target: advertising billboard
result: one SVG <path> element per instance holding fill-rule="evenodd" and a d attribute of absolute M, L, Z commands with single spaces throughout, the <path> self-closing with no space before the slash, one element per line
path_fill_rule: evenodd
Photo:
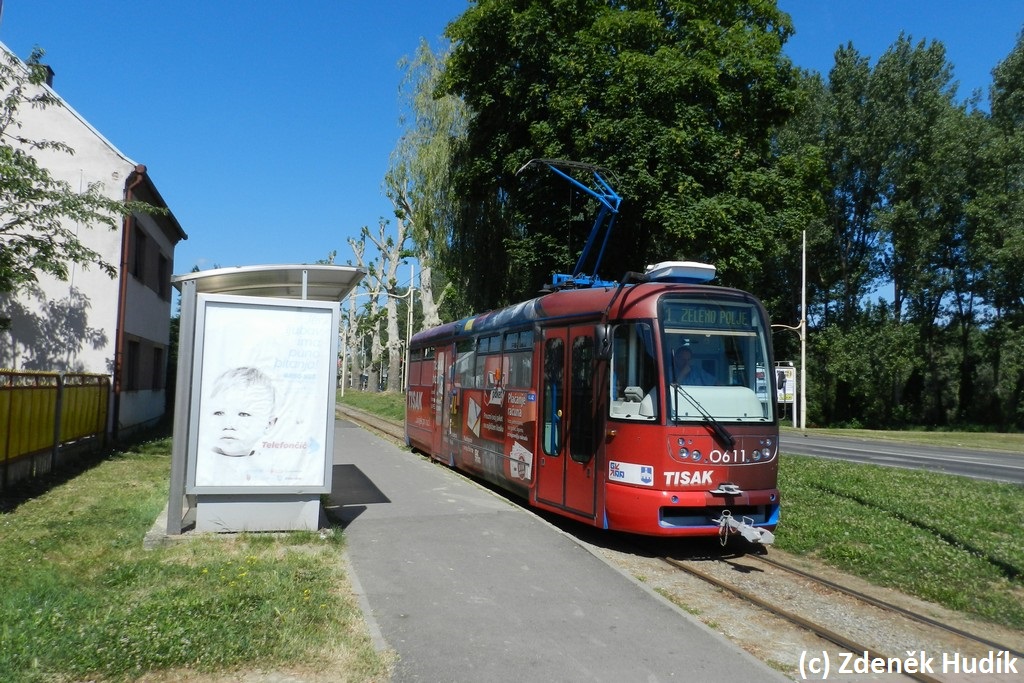
<path fill-rule="evenodd" d="M 776 377 L 777 403 L 782 404 L 794 404 L 796 395 L 796 368 L 792 366 L 782 365 L 777 365 L 775 368 Z"/>
<path fill-rule="evenodd" d="M 194 397 L 189 433 L 187 493 L 296 493 L 329 492 L 332 457 L 334 392 L 337 378 L 338 303 L 211 294 L 198 294 L 194 349 L 200 350 L 193 367 L 192 389 Z"/>

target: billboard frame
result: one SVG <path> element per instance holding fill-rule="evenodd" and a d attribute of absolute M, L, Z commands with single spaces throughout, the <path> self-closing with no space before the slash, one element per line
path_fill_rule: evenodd
<path fill-rule="evenodd" d="M 194 397 L 190 410 L 186 494 L 283 493 L 329 493 L 331 489 L 334 402 L 332 393 L 337 382 L 338 327 L 341 315 L 336 303 L 214 294 L 199 294 L 197 299 L 192 386 Z M 265 394 L 273 396 L 269 419 L 273 423 L 260 427 L 251 453 L 244 455 L 226 455 L 215 450 L 214 421 L 224 422 L 206 407 L 225 408 L 211 403 L 221 396 L 243 394 L 231 386 L 245 383 L 245 394 L 255 401 Z M 223 434 L 242 434 L 233 424 L 224 428 Z M 252 422 L 261 419 L 254 414 L 245 420 Z"/>

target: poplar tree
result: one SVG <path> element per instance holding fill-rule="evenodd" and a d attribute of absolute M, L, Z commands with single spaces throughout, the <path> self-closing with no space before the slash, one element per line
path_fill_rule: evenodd
<path fill-rule="evenodd" d="M 451 187 L 451 164 L 453 147 L 464 137 L 467 112 L 460 98 L 435 92 L 443 70 L 445 55 L 436 53 L 422 40 L 413 58 L 400 62 L 405 74 L 400 91 L 403 112 L 400 121 L 404 131 L 392 154 L 384 185 L 386 194 L 393 205 L 398 227 L 410 236 L 412 245 L 410 252 L 418 260 L 420 289 L 417 293 L 420 300 L 424 327 L 434 327 L 442 322 L 439 310 L 454 289 L 441 283 L 446 278 L 438 278 L 438 267 L 449 259 L 449 243 L 452 232 L 456 202 Z"/>

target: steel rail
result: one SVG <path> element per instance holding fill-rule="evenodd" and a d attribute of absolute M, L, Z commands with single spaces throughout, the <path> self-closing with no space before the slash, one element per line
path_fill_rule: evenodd
<path fill-rule="evenodd" d="M 348 405 L 336 404 L 335 413 L 337 417 L 348 420 L 357 424 L 371 429 L 390 438 L 404 442 L 405 438 L 404 425 L 393 420 L 379 417 L 370 413 Z"/>
<path fill-rule="evenodd" d="M 878 658 L 886 660 L 891 659 L 855 641 L 797 614 L 784 609 L 738 587 L 730 584 L 673 558 L 663 557 L 663 561 L 696 577 L 731 593 L 769 612 L 785 619 L 851 652 L 862 652 L 873 659 Z M 940 683 L 939 679 L 917 672 L 911 673 L 905 672 L 904 675 L 923 683 Z"/>
<path fill-rule="evenodd" d="M 1017 657 L 1024 658 L 1024 654 L 1010 647 L 938 621 L 926 616 L 917 614 L 907 609 L 834 582 L 803 570 L 764 556 L 754 555 L 746 556 L 777 568 L 794 574 L 879 608 L 898 613 L 905 617 L 931 627 L 940 629 L 974 642 L 999 650 L 1003 650 Z"/>

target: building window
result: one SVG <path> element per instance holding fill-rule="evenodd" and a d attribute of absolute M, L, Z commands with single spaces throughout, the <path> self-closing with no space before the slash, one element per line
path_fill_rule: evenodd
<path fill-rule="evenodd" d="M 158 243 L 146 234 L 137 218 L 133 225 L 131 251 L 129 266 L 129 272 L 142 284 L 154 291 L 162 300 L 171 301 L 171 260 L 160 251 Z"/>
<path fill-rule="evenodd" d="M 145 340 L 129 339 L 126 343 L 122 368 L 121 387 L 122 391 L 162 390 L 166 388 L 167 380 L 166 369 L 167 347 L 154 344 Z"/>
<path fill-rule="evenodd" d="M 137 278 L 142 279 L 146 270 L 145 265 L 147 246 L 147 238 L 144 232 L 136 222 L 133 227 L 132 235 L 133 239 L 132 261 L 129 272 Z"/>
<path fill-rule="evenodd" d="M 132 391 L 139 389 L 139 376 L 141 348 L 139 341 L 128 341 L 126 347 L 126 353 L 122 370 L 123 374 L 123 386 L 124 390 Z"/>
<path fill-rule="evenodd" d="M 162 254 L 159 254 L 158 271 L 157 291 L 160 297 L 165 300 L 170 300 L 171 296 L 171 288 L 170 283 L 171 273 L 170 262 L 168 258 Z"/>
<path fill-rule="evenodd" d="M 154 347 L 153 352 L 153 359 L 152 374 L 151 389 L 156 390 L 160 390 L 164 388 L 166 372 L 164 366 L 164 360 L 165 352 L 163 347 Z"/>

